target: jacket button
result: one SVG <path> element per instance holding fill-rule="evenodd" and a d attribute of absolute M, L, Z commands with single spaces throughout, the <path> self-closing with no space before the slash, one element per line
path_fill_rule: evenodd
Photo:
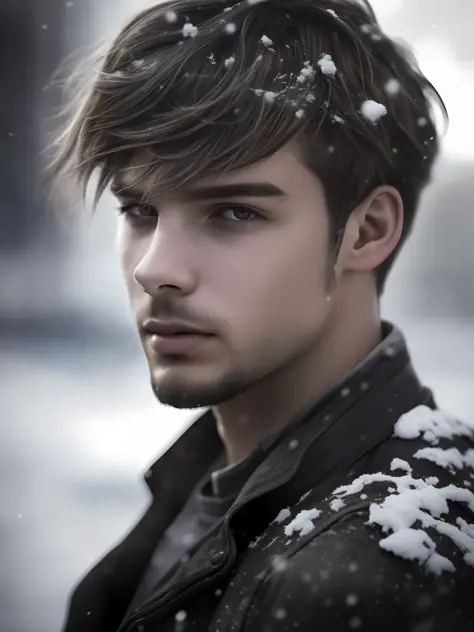
<path fill-rule="evenodd" d="M 225 556 L 225 555 L 224 551 L 219 551 L 219 552 L 215 554 L 210 558 L 210 562 L 209 562 L 211 567 L 215 567 L 219 566 Z"/>

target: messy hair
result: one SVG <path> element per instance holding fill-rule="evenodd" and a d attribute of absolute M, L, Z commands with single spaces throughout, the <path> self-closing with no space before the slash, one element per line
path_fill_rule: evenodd
<path fill-rule="evenodd" d="M 364 0 L 174 0 L 149 7 L 133 17 L 97 58 L 97 68 L 80 97 L 75 96 L 61 132 L 56 136 L 50 173 L 57 185 L 70 178 L 85 194 L 92 177 L 96 176 L 95 203 L 120 171 L 125 169 L 142 149 L 149 158 L 139 179 L 158 173 L 158 193 L 162 195 L 206 177 L 217 176 L 264 160 L 290 141 L 296 141 L 304 164 L 319 177 L 324 187 L 335 249 L 351 212 L 378 185 L 393 185 L 404 201 L 404 228 L 398 247 L 376 271 L 378 294 L 382 293 L 386 276 L 412 227 L 421 192 L 428 182 L 439 147 L 435 107 L 448 119 L 441 96 L 420 71 L 409 48 L 383 34 L 370 4 Z"/>

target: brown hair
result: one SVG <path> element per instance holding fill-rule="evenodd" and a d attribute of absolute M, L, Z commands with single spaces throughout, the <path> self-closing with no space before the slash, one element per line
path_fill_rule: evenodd
<path fill-rule="evenodd" d="M 64 182 L 63 176 L 72 177 L 84 194 L 92 175 L 97 171 L 96 202 L 119 170 L 125 168 L 139 149 L 147 149 L 151 158 L 143 177 L 159 169 L 159 191 L 161 195 L 205 176 L 217 175 L 264 160 L 292 139 L 298 140 L 305 164 L 319 177 L 324 185 L 336 249 L 347 220 L 354 208 L 379 184 L 394 185 L 402 196 L 405 212 L 403 235 L 394 253 L 376 270 L 379 295 L 395 258 L 411 229 L 421 192 L 428 182 L 439 144 L 432 105 L 438 105 L 447 120 L 447 114 L 441 97 L 420 71 L 409 49 L 382 33 L 370 4 L 364 0 L 176 0 L 151 6 L 134 17 L 97 59 L 98 69 L 81 97 L 72 101 L 72 111 L 54 145 L 55 153 L 50 172 L 57 184 Z"/>

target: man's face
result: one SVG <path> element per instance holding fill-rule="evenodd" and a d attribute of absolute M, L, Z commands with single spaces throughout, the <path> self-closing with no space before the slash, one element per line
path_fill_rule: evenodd
<path fill-rule="evenodd" d="M 132 308 L 148 363 L 154 392 L 162 403 L 179 408 L 216 406 L 235 397 L 275 373 L 286 369 L 320 342 L 322 329 L 328 317 L 328 219 L 321 182 L 305 168 L 291 146 L 286 146 L 264 162 L 215 179 L 208 179 L 170 196 L 155 197 L 140 207 L 140 193 L 121 199 L 122 204 L 131 205 L 129 213 L 119 216 L 118 241 L 121 263 Z M 213 334 L 198 339 L 180 351 L 171 353 L 142 328 L 147 317 L 162 321 L 179 321 Z M 246 190 L 221 192 L 218 196 L 198 195 L 205 188 L 246 184 Z M 132 165 L 128 180 L 134 182 L 137 174 Z M 268 195 L 256 189 L 264 183 Z"/>

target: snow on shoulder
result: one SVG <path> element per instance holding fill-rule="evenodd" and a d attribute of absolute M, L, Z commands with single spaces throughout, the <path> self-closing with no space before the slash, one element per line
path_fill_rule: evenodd
<path fill-rule="evenodd" d="M 474 515 L 474 494 L 466 487 L 450 484 L 439 486 L 439 478 L 435 476 L 416 477 L 416 464 L 421 459 L 426 459 L 451 472 L 464 468 L 474 469 L 474 449 L 468 449 L 464 454 L 457 448 L 426 447 L 415 452 L 413 465 L 400 458 L 391 459 L 390 474 L 381 472 L 361 475 L 349 484 L 341 486 L 332 492 L 329 507 L 335 513 L 346 507 L 346 498 L 357 494 L 360 498 L 367 497 L 363 492 L 365 487 L 378 484 L 377 499 L 369 505 L 369 516 L 366 525 L 380 528 L 385 535 L 378 544 L 381 548 L 403 558 L 420 564 L 426 571 L 438 575 L 456 570 L 453 560 L 438 553 L 434 535 L 447 537 L 461 553 L 466 564 L 474 567 L 474 525 L 461 518 L 450 522 L 443 519 L 450 511 L 449 500 L 465 505 Z M 425 406 L 419 406 L 400 417 L 394 427 L 393 437 L 411 440 L 421 438 L 433 445 L 444 439 L 450 439 L 457 436 L 474 438 L 474 429 L 439 410 L 433 410 Z M 296 533 L 301 537 L 310 534 L 315 528 L 314 521 L 323 514 L 319 508 L 301 510 L 284 528 L 285 536 L 292 536 Z M 290 518 L 291 512 L 289 507 L 281 510 L 273 522 L 280 524 Z M 308 497 L 308 491 L 299 502 Z"/>
<path fill-rule="evenodd" d="M 434 445 L 438 443 L 441 438 L 446 438 L 450 439 L 455 436 L 474 437 L 474 429 L 444 412 L 439 410 L 433 410 L 426 406 L 420 405 L 401 416 L 394 426 L 394 436 L 404 439 L 413 439 L 421 436 L 424 440 Z"/>
<path fill-rule="evenodd" d="M 353 494 L 359 494 L 366 486 L 376 483 L 391 483 L 393 491 L 382 500 L 370 504 L 368 525 L 378 525 L 387 536 L 379 542 L 380 547 L 406 559 L 418 562 L 428 571 L 438 575 L 444 571 L 453 572 L 456 568 L 451 560 L 437 553 L 435 542 L 428 533 L 428 529 L 448 537 L 461 552 L 466 563 L 474 567 L 474 527 L 458 517 L 457 526 L 443 520 L 443 516 L 449 513 L 448 500 L 466 504 L 470 511 L 474 513 L 474 494 L 466 488 L 451 484 L 438 488 L 438 477 L 416 478 L 411 465 L 404 460 L 396 458 L 391 461 L 391 471 L 401 470 L 405 474 L 397 475 L 379 473 L 362 475 L 349 484 L 335 489 L 332 495 L 342 499 Z M 420 437 L 432 444 L 437 444 L 441 438 L 450 439 L 455 436 L 474 437 L 474 431 L 467 425 L 438 410 L 433 410 L 425 406 L 419 406 L 400 417 L 395 425 L 393 435 L 398 438 L 413 439 Z M 474 450 L 469 448 L 464 455 L 456 448 L 430 448 L 419 449 L 413 456 L 417 459 L 427 459 L 451 471 L 457 468 L 474 467 Z"/>

